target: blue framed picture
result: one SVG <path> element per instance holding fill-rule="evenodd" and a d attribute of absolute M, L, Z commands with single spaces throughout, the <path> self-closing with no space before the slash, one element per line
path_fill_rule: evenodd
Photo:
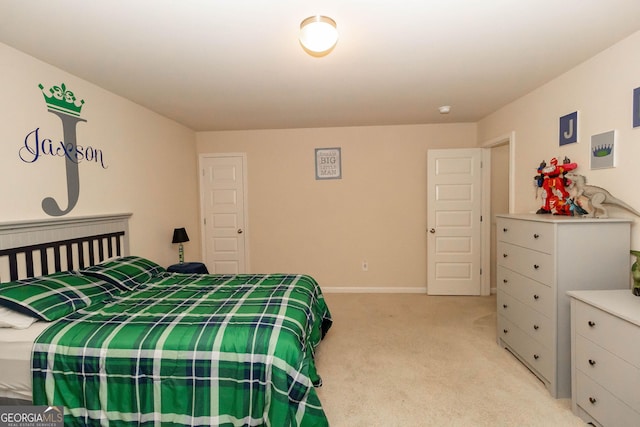
<path fill-rule="evenodd" d="M 640 125 L 640 87 L 637 88 L 633 90 L 633 127 L 639 127 Z"/>
<path fill-rule="evenodd" d="M 559 118 L 559 145 L 561 146 L 578 142 L 578 113 L 576 110 L 575 112 L 568 114 Z"/>

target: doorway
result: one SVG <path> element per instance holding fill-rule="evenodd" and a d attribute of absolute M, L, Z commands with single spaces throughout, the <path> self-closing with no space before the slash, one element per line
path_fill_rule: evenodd
<path fill-rule="evenodd" d="M 496 227 L 495 214 L 512 213 L 514 200 L 513 193 L 514 172 L 513 169 L 515 149 L 514 144 L 515 140 L 514 133 L 507 135 L 488 142 L 484 146 L 490 149 L 491 162 L 490 181 L 490 251 L 490 293 L 495 294 L 497 289 L 496 274 Z"/>

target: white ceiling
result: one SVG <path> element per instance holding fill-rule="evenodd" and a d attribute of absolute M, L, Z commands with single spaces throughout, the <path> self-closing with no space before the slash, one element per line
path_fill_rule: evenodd
<path fill-rule="evenodd" d="M 0 42 L 15 48 L 120 95 L 198 131 L 463 122 L 476 121 L 525 94 L 640 29 L 640 0 L 316 0 L 0 0 Z M 322 58 L 311 57 L 300 47 L 297 37 L 301 20 L 315 14 L 329 15 L 337 22 L 340 38 L 333 52 Z M 440 105 L 452 105 L 451 113 L 443 116 L 437 111 Z"/>

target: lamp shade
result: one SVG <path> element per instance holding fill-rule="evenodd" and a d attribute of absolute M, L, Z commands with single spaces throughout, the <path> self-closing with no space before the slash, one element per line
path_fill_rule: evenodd
<path fill-rule="evenodd" d="M 299 40 L 303 47 L 310 52 L 318 54 L 330 51 L 336 44 L 338 39 L 338 35 L 336 23 L 333 19 L 325 16 L 316 15 L 305 19 L 301 22 L 300 29 Z"/>
<path fill-rule="evenodd" d="M 172 244 L 173 243 L 181 243 L 190 241 L 188 236 L 185 228 L 175 228 L 173 234 Z"/>

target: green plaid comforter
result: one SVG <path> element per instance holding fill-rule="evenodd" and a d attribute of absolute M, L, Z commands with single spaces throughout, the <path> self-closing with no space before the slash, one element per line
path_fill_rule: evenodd
<path fill-rule="evenodd" d="M 36 341 L 33 354 L 33 397 L 35 405 L 63 405 L 65 409 L 65 425 L 126 425 L 275 426 L 327 426 L 328 422 L 314 388 L 322 383 L 314 365 L 314 351 L 331 322 L 330 314 L 317 283 L 311 277 L 302 275 L 193 275 L 164 273 L 136 289 L 107 303 L 82 309 L 53 323 Z"/>

